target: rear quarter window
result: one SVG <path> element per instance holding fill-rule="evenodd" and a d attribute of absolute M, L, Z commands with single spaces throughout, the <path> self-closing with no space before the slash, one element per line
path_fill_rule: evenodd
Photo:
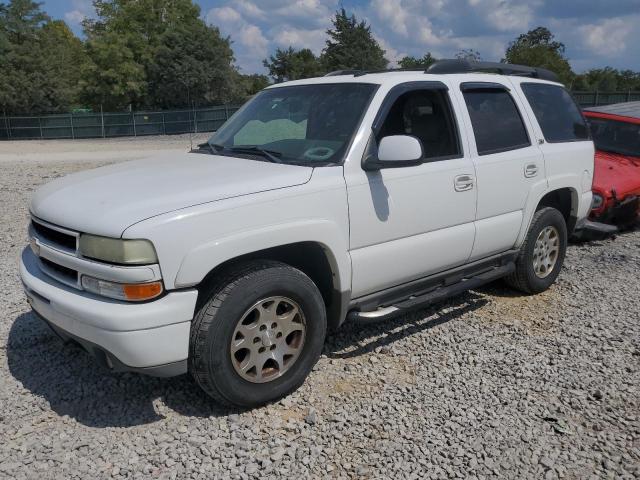
<path fill-rule="evenodd" d="M 541 128 L 546 141 L 552 143 L 589 140 L 589 132 L 584 118 L 579 108 L 571 95 L 561 86 L 534 83 L 522 83 L 521 87 L 532 109 Z"/>

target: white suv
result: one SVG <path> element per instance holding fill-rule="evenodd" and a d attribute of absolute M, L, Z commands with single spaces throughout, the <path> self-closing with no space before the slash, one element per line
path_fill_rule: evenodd
<path fill-rule="evenodd" d="M 112 165 L 67 176 L 39 189 L 31 202 L 30 246 L 22 252 L 20 272 L 31 307 L 65 340 L 75 340 L 109 368 L 166 376 L 190 372 L 200 386 L 219 402 L 248 407 L 275 400 L 300 386 L 320 355 L 327 330 L 337 328 L 348 318 L 373 322 L 503 277 L 513 286 L 529 294 L 544 291 L 555 281 L 564 259 L 568 235 L 583 222 L 590 209 L 594 151 L 582 114 L 566 90 L 547 71 L 508 65 L 444 61 L 427 71 L 347 72 L 270 86 L 247 103 L 205 144 L 192 152 Z"/>

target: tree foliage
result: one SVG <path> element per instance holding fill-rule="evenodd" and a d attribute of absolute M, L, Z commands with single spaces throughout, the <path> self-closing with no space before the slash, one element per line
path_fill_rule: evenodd
<path fill-rule="evenodd" d="M 482 60 L 481 54 L 477 51 L 471 48 L 467 49 L 462 49 L 458 51 L 455 55 L 456 59 L 471 61 L 478 62 Z"/>
<path fill-rule="evenodd" d="M 420 58 L 416 58 L 411 56 L 407 56 L 403 57 L 399 62 L 398 60 L 398 65 L 400 68 L 407 69 L 422 68 L 427 69 L 431 65 L 437 61 L 437 59 L 433 57 L 431 53 L 427 52 L 424 56 Z"/>
<path fill-rule="evenodd" d="M 364 21 L 358 21 L 354 15 L 349 16 L 343 8 L 336 13 L 332 21 L 334 27 L 327 31 L 328 37 L 321 58 L 325 71 L 346 70 L 352 69 L 359 70 L 379 70 L 387 68 L 389 62 L 385 57 L 385 52 L 372 35 L 370 26 Z"/>
<path fill-rule="evenodd" d="M 287 49 L 277 49 L 274 55 L 263 61 L 264 66 L 268 69 L 269 74 L 275 82 L 279 82 L 314 77 L 322 74 L 323 70 L 321 64 L 320 59 L 314 55 L 310 49 L 294 50 L 291 46 Z"/>
<path fill-rule="evenodd" d="M 619 70 L 609 67 L 592 69 L 580 74 L 576 75 L 572 86 L 574 90 L 581 91 L 640 91 L 640 72 L 636 72 L 629 70 Z"/>
<path fill-rule="evenodd" d="M 0 4 L 0 109 L 9 114 L 53 112 L 69 110 L 77 99 L 79 75 L 79 67 L 86 61 L 82 44 L 62 21 L 53 21 L 40 9 L 40 5 L 30 0 L 14 0 L 7 5 Z"/>
<path fill-rule="evenodd" d="M 240 80 L 242 84 L 242 91 L 246 93 L 247 97 L 253 95 L 265 88 L 270 84 L 269 78 L 265 75 L 259 74 L 250 74 L 248 75 L 241 75 Z"/>
<path fill-rule="evenodd" d="M 559 41 L 555 40 L 555 36 L 545 27 L 538 27 L 521 35 L 509 44 L 503 60 L 509 63 L 545 68 L 552 71 L 557 74 L 561 81 L 570 86 L 574 75 L 565 54 L 565 45 Z"/>
<path fill-rule="evenodd" d="M 127 106 L 168 108 L 193 104 L 225 103 L 243 95 L 238 89 L 238 73 L 233 64 L 234 58 L 229 39 L 221 36 L 217 28 L 208 26 L 200 17 L 200 8 L 190 0 L 97 0 L 93 3 L 97 13 L 96 19 L 85 22 L 88 52 L 92 63 L 84 70 L 83 97 L 85 101 L 94 105 L 99 103 L 109 109 L 122 108 Z"/>
<path fill-rule="evenodd" d="M 278 48 L 275 53 L 263 61 L 264 66 L 268 69 L 270 77 L 277 82 L 313 77 L 337 70 L 381 70 L 387 68 L 389 62 L 384 56 L 385 52 L 373 36 L 369 25 L 364 21 L 360 21 L 353 14 L 349 16 L 344 8 L 336 12 L 332 20 L 333 28 L 327 30 L 327 39 L 322 54 L 318 57 L 309 49 L 296 50 L 292 47 L 285 49 Z"/>
<path fill-rule="evenodd" d="M 15 114 L 70 111 L 75 106 L 101 106 L 106 110 L 132 108 L 170 108 L 241 101 L 266 87 L 270 80 L 263 74 L 242 75 L 236 67 L 230 38 L 222 36 L 216 27 L 206 24 L 200 16 L 200 8 L 191 0 L 93 0 L 97 16 L 84 22 L 84 39 L 78 39 L 63 21 L 53 20 L 32 0 L 0 0 L 0 113 Z M 278 82 L 318 76 L 332 70 L 380 70 L 389 66 L 384 51 L 374 36 L 369 25 L 341 8 L 334 15 L 322 53 L 318 56 L 308 49 L 278 49 L 263 62 L 272 80 Z M 565 47 L 546 27 L 538 27 L 519 36 L 508 45 L 503 61 L 546 68 L 556 72 L 563 82 L 575 90 L 640 91 L 640 73 L 608 67 L 589 70 L 581 74 L 574 74 L 565 55 Z M 404 56 L 397 64 L 402 68 L 427 68 L 437 60 L 429 52 L 421 57 Z M 480 61 L 480 54 L 472 48 L 459 50 L 455 57 Z"/>

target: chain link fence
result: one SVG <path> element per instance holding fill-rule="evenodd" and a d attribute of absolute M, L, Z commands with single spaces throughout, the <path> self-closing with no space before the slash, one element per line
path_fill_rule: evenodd
<path fill-rule="evenodd" d="M 148 111 L 117 113 L 77 113 L 35 116 L 0 116 L 0 140 L 19 139 L 70 139 L 157 135 L 205 132 L 211 132 L 216 130 L 239 108 L 238 104 L 187 110 Z M 572 92 L 581 107 L 586 107 L 633 101 L 640 101 L 640 92 Z"/>
<path fill-rule="evenodd" d="M 603 105 L 607 105 L 617 103 L 635 101 L 640 101 L 640 92 L 634 92 L 630 91 L 624 92 L 601 92 L 597 91 L 593 92 L 576 92 L 578 91 L 572 93 L 579 104 L 583 107 L 589 107 Z"/>
<path fill-rule="evenodd" d="M 34 116 L 0 116 L 0 140 L 104 138 L 126 136 L 137 136 L 208 132 L 216 131 L 239 107 L 237 104 L 187 110 L 153 111 L 146 111 L 118 113 L 76 113 Z"/>

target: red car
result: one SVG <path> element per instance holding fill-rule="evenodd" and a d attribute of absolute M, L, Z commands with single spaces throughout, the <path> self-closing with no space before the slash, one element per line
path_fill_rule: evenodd
<path fill-rule="evenodd" d="M 615 225 L 621 228 L 629 227 L 637 221 L 640 215 L 640 102 L 628 102 L 611 105 L 586 108 L 583 112 L 590 122 L 592 136 L 596 149 L 593 189 L 594 198 L 592 207 L 591 220 Z"/>

